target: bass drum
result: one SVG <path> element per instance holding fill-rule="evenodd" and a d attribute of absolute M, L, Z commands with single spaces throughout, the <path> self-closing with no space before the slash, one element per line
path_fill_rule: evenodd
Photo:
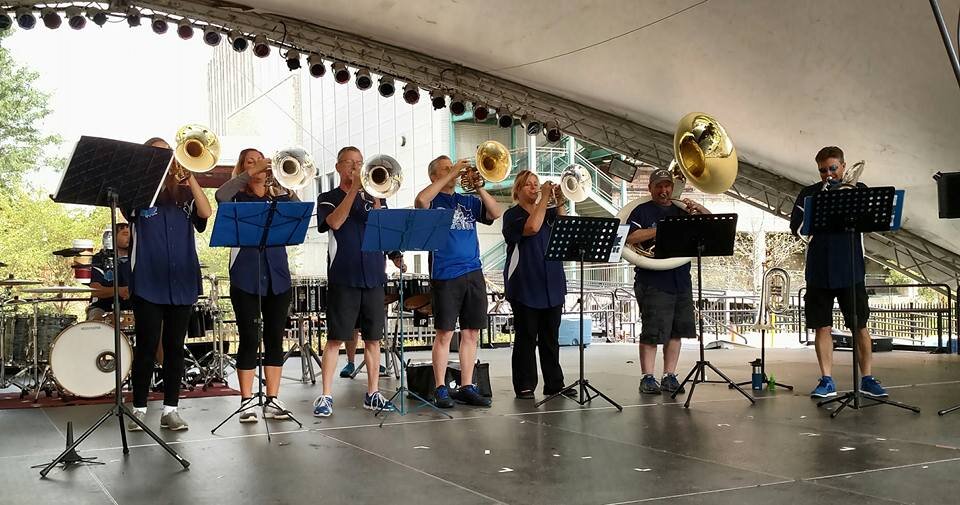
<path fill-rule="evenodd" d="M 679 267 L 689 262 L 693 259 L 689 257 L 684 257 L 661 259 L 655 259 L 644 256 L 638 252 L 631 246 L 624 246 L 622 253 L 622 259 L 641 268 L 652 270 L 668 270 Z M 629 216 L 637 206 L 650 201 L 651 197 L 647 196 L 632 200 L 618 212 L 617 216 L 620 220 L 621 224 L 628 224 Z M 686 208 L 681 202 L 674 201 L 673 204 L 681 208 Z M 674 198 L 680 195 L 675 189 Z M 682 185 L 679 190 L 682 191 Z"/>
<path fill-rule="evenodd" d="M 114 345 L 114 327 L 104 323 L 89 321 L 76 324 L 62 331 L 53 342 L 50 353 L 50 367 L 55 382 L 68 394 L 83 398 L 94 398 L 112 393 L 115 388 L 115 379 L 114 372 L 116 364 Z M 132 347 L 126 336 L 121 333 L 120 346 L 120 361 L 121 381 L 129 377 L 132 365 Z"/>

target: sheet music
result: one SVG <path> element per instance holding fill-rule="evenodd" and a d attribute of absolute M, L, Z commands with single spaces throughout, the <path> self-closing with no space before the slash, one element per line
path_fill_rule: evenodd
<path fill-rule="evenodd" d="M 630 225 L 628 224 L 623 224 L 618 227 L 616 239 L 608 261 L 611 263 L 616 263 L 620 262 L 624 246 L 629 233 Z"/>

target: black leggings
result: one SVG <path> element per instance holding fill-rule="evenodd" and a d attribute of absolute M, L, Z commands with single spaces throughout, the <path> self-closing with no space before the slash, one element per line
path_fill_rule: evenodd
<path fill-rule="evenodd" d="M 253 370 L 256 366 L 256 361 L 258 350 L 258 331 L 256 321 L 258 310 L 258 296 L 246 292 L 231 286 L 230 295 L 236 317 L 239 336 L 239 344 L 236 357 L 237 369 L 244 370 Z M 264 322 L 264 366 L 282 366 L 284 354 L 282 347 L 282 341 L 286 325 L 291 298 L 291 289 L 279 294 L 271 294 L 261 297 L 262 311 Z"/>
<path fill-rule="evenodd" d="M 163 365 L 164 406 L 177 406 L 181 382 L 184 374 L 184 345 L 191 309 L 191 305 L 161 305 L 152 303 L 136 296 L 134 300 L 134 312 L 137 325 L 136 344 L 132 369 L 133 407 L 145 408 L 147 404 L 149 385 L 155 362 L 156 351 L 162 335 L 163 353 Z"/>
<path fill-rule="evenodd" d="M 535 352 L 539 349 L 540 365 L 544 380 L 544 394 L 552 394 L 560 391 L 564 385 L 563 373 L 559 361 L 559 328 L 561 320 L 562 306 L 540 309 L 531 308 L 516 302 L 511 302 L 514 316 L 515 337 L 512 355 L 512 375 L 514 388 L 516 393 L 535 390 L 538 382 Z"/>

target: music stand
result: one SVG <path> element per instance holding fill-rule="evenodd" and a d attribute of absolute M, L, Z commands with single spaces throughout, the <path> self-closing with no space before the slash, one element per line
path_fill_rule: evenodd
<path fill-rule="evenodd" d="M 687 382 L 691 382 L 691 387 L 683 406 L 688 409 L 697 384 L 702 383 L 713 383 L 726 384 L 734 388 L 753 404 L 756 400 L 705 358 L 703 319 L 704 301 L 702 291 L 702 258 L 710 256 L 732 256 L 734 251 L 737 218 L 737 214 L 698 214 L 694 215 L 666 217 L 657 224 L 656 246 L 655 259 L 696 256 L 697 262 L 698 291 L 697 296 L 699 359 L 681 383 L 679 388 L 671 394 L 671 399 L 675 399 Z M 708 380 L 704 375 L 707 367 L 722 378 L 722 381 Z"/>
<path fill-rule="evenodd" d="M 261 278 L 261 267 L 266 247 L 297 245 L 303 243 L 314 206 L 313 202 L 280 202 L 273 200 L 267 202 L 224 202 L 219 205 L 210 243 L 211 247 L 256 247 L 258 252 L 258 264 L 257 269 L 258 291 Z M 257 294 L 258 306 L 255 321 L 257 329 L 257 343 L 258 391 L 241 403 L 240 407 L 227 417 L 211 431 L 211 435 L 230 419 L 244 410 L 255 400 L 263 415 L 268 438 L 268 442 L 272 441 L 269 426 L 265 415 L 267 406 L 272 406 L 302 427 L 302 423 L 294 417 L 290 411 L 279 406 L 272 397 L 266 397 L 263 391 L 264 378 L 262 350 L 263 338 L 262 295 Z"/>
<path fill-rule="evenodd" d="M 435 251 L 444 247 L 447 243 L 454 213 L 452 209 L 375 209 L 368 212 L 361 250 L 369 252 L 374 251 L 386 253 L 392 251 Z M 405 337 L 403 328 L 404 308 L 403 274 L 401 270 L 399 281 L 400 288 L 399 313 L 400 336 L 398 344 L 400 357 L 400 385 L 388 401 L 392 403 L 399 395 L 399 408 L 397 412 L 402 416 L 417 409 L 427 406 L 451 419 L 451 415 L 443 411 L 408 388 L 406 382 L 403 341 Z M 405 395 L 410 395 L 422 404 L 408 411 L 405 406 Z M 380 423 L 381 428 L 390 414 L 389 410 Z M 382 407 L 373 414 L 377 416 L 384 411 Z M 367 373 L 378 373 L 369 369 Z"/>
<path fill-rule="evenodd" d="M 127 211 L 153 207 L 173 157 L 173 150 L 102 138 L 82 136 L 75 147 L 57 190 L 51 197 L 54 202 L 105 207 L 110 207 L 112 236 L 117 237 L 116 211 L 119 207 Z M 124 423 L 124 415 L 132 420 L 186 469 L 190 463 L 184 459 L 123 405 L 120 355 L 120 310 L 114 310 L 114 351 L 112 357 L 115 376 L 114 405 L 74 441 L 69 437 L 66 449 L 40 471 L 42 479 L 57 463 L 77 460 L 76 447 L 111 417 L 116 416 L 121 434 L 123 453 L 129 454 Z M 113 303 L 115 308 L 119 307 L 118 275 L 113 275 Z M 113 265 L 119 265 L 118 251 L 114 247 L 112 255 Z"/>
<path fill-rule="evenodd" d="M 585 378 L 584 367 L 584 351 L 585 347 L 583 331 L 584 311 L 584 262 L 605 263 L 610 262 L 611 252 L 617 241 L 617 232 L 620 226 L 619 218 L 605 218 L 574 216 L 558 216 L 550 237 L 545 255 L 545 261 L 579 261 L 579 337 L 578 341 L 579 355 L 579 378 L 559 391 L 535 404 L 535 408 L 562 395 L 569 390 L 579 390 L 578 398 L 571 398 L 581 406 L 599 396 L 622 412 L 622 407 L 595 387 Z"/>
<path fill-rule="evenodd" d="M 899 230 L 904 192 L 893 187 L 859 187 L 848 190 L 823 191 L 806 198 L 804 205 L 804 221 L 801 233 L 808 235 L 820 233 L 845 233 L 849 236 L 851 276 L 856 272 L 855 244 L 861 233 Z M 858 345 L 859 324 L 856 306 L 856 282 L 850 285 L 850 297 L 854 305 L 851 328 L 853 383 L 851 391 L 835 398 L 818 402 L 818 407 L 838 401 L 841 405 L 830 414 L 833 419 L 847 406 L 858 409 L 881 404 L 890 405 L 919 413 L 920 409 L 914 406 L 872 396 L 864 398 L 860 390 L 860 373 L 858 365 L 859 354 Z M 860 404 L 865 398 L 877 402 L 872 404 Z"/>

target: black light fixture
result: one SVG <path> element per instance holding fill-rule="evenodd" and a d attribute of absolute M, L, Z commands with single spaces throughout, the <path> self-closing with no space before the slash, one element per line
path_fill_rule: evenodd
<path fill-rule="evenodd" d="M 355 82 L 358 89 L 362 90 L 366 90 L 372 88 L 372 79 L 369 70 L 365 69 L 359 69 L 355 75 Z"/>
<path fill-rule="evenodd" d="M 419 102 L 420 96 L 420 92 L 419 88 L 415 83 L 409 83 L 404 86 L 403 91 L 403 98 L 406 103 L 413 105 Z"/>
<path fill-rule="evenodd" d="M 4 31 L 9 29 L 13 23 L 13 19 L 9 15 L 9 14 L 3 11 L 0 11 L 0 31 Z"/>
<path fill-rule="evenodd" d="M 489 116 L 489 110 L 486 105 L 480 104 L 475 104 L 473 112 L 474 119 L 478 122 L 483 122 L 487 120 Z"/>
<path fill-rule="evenodd" d="M 539 120 L 533 119 L 526 115 L 521 116 L 521 125 L 525 128 L 527 135 L 538 135 L 543 130 L 543 125 Z"/>
<path fill-rule="evenodd" d="M 559 142 L 562 136 L 562 133 L 556 120 L 550 120 L 545 123 L 543 127 L 546 138 L 548 142 Z"/>
<path fill-rule="evenodd" d="M 320 78 L 324 76 L 326 72 L 326 68 L 323 60 L 321 56 L 316 54 L 310 54 L 307 60 L 308 69 L 311 76 L 316 78 Z"/>
<path fill-rule="evenodd" d="M 141 25 L 141 20 L 139 11 L 134 7 L 131 6 L 126 13 L 126 19 L 129 27 L 137 27 Z"/>
<path fill-rule="evenodd" d="M 350 79 L 350 73 L 345 64 L 341 62 L 334 62 L 331 67 L 334 75 L 335 82 L 339 84 L 346 84 Z"/>
<path fill-rule="evenodd" d="M 498 125 L 502 128 L 511 128 L 514 124 L 514 119 L 511 113 L 506 109 L 506 108 L 502 107 L 497 109 L 498 121 Z"/>
<path fill-rule="evenodd" d="M 56 29 L 60 27 L 62 23 L 62 19 L 60 15 L 54 9 L 50 8 L 45 8 L 41 10 L 41 18 L 45 26 L 49 29 Z"/>
<path fill-rule="evenodd" d="M 75 30 L 79 30 L 85 27 L 87 20 L 80 8 L 76 6 L 71 6 L 66 9 L 65 16 L 67 18 L 69 27 Z"/>
<path fill-rule="evenodd" d="M 271 48 L 267 41 L 266 36 L 262 34 L 258 34 L 254 39 L 253 44 L 253 54 L 260 58 L 264 58 L 268 56 L 271 52 Z"/>
<path fill-rule="evenodd" d="M 151 27 L 152 31 L 156 34 L 161 35 L 165 34 L 168 30 L 169 25 L 166 19 L 162 15 L 156 14 L 152 16 Z"/>
<path fill-rule="evenodd" d="M 188 19 L 184 18 L 178 22 L 177 35 L 183 40 L 188 40 L 192 38 L 194 34 L 194 29 L 192 25 Z"/>
<path fill-rule="evenodd" d="M 434 90 L 430 92 L 431 103 L 434 110 L 438 110 L 444 108 L 446 105 L 446 99 L 444 93 L 440 90 Z"/>
<path fill-rule="evenodd" d="M 26 8 L 18 8 L 15 13 L 17 24 L 20 28 L 25 30 L 29 30 L 35 27 L 36 23 L 36 19 L 33 13 L 30 9 Z"/>
<path fill-rule="evenodd" d="M 222 35 L 219 30 L 209 25 L 204 32 L 203 39 L 206 44 L 210 46 L 216 46 L 220 44 L 222 37 Z"/>
<path fill-rule="evenodd" d="M 295 49 L 289 49 L 286 54 L 285 58 L 287 67 L 289 71 L 293 71 L 301 68 L 300 53 Z"/>
<path fill-rule="evenodd" d="M 467 108 L 467 104 L 462 98 L 454 96 L 451 100 L 449 107 L 452 114 L 455 115 L 462 115 L 466 113 Z"/>
<path fill-rule="evenodd" d="M 92 20 L 95 24 L 101 27 L 104 26 L 107 21 L 107 17 L 106 13 L 102 10 L 96 7 L 91 7 L 86 10 L 86 14 L 88 18 Z"/>
<path fill-rule="evenodd" d="M 390 97 L 394 95 L 395 91 L 395 81 L 393 77 L 387 76 L 383 76 L 379 79 L 378 90 L 379 94 L 384 97 Z"/>
<path fill-rule="evenodd" d="M 231 31 L 228 38 L 234 51 L 239 52 L 243 52 L 247 49 L 249 45 L 249 41 L 242 33 L 235 31 Z"/>

